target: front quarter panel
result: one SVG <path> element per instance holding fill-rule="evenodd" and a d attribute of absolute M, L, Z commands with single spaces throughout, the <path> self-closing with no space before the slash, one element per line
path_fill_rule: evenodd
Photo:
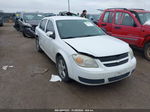
<path fill-rule="evenodd" d="M 69 65 L 71 65 L 72 55 L 77 53 L 68 45 L 62 40 L 60 40 L 56 43 L 56 47 L 58 47 L 54 49 L 56 49 L 54 54 L 56 55 L 54 57 L 56 58 L 52 60 L 56 63 L 57 55 L 58 54 L 60 54 L 64 59 L 66 63 L 68 69 L 68 73 L 70 78 L 72 78 L 74 77 L 70 74 L 72 73 L 71 70 L 72 72 L 72 67 Z"/>

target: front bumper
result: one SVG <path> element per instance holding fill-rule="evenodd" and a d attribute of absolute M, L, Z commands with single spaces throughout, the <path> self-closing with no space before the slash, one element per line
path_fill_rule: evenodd
<path fill-rule="evenodd" d="M 24 27 L 24 31 L 23 31 L 25 34 L 30 36 L 31 37 L 35 37 L 35 29 L 32 27 Z"/>
<path fill-rule="evenodd" d="M 79 67 L 75 62 L 71 62 L 72 64 L 69 68 L 68 70 L 71 78 L 75 80 L 80 83 L 87 85 L 101 85 L 110 83 L 114 82 L 119 81 L 128 77 L 132 74 L 136 67 L 136 60 L 134 57 L 131 61 L 130 59 L 129 62 L 125 64 L 119 66 L 111 67 L 94 68 L 87 68 Z"/>

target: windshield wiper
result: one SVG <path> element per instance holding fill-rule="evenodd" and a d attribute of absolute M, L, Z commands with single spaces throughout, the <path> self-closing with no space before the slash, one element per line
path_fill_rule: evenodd
<path fill-rule="evenodd" d="M 61 39 L 68 39 L 77 38 L 79 37 L 66 37 L 64 38 Z"/>
<path fill-rule="evenodd" d="M 81 37 L 89 37 L 96 36 L 100 36 L 104 34 L 97 34 L 95 35 L 88 35 L 78 36 Z"/>
<path fill-rule="evenodd" d="M 105 34 L 101 34 L 97 35 L 86 35 L 80 36 L 70 37 L 72 36 L 63 38 L 61 39 L 68 39 L 77 38 L 86 37 L 99 36 L 103 35 Z"/>

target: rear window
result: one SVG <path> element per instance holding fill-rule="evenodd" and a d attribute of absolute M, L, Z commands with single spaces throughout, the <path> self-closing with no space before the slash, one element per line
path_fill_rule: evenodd
<path fill-rule="evenodd" d="M 109 12 L 106 12 L 104 17 L 103 22 L 107 22 L 108 20 Z"/>
<path fill-rule="evenodd" d="M 103 22 L 110 23 L 114 22 L 113 21 L 114 13 L 112 12 L 106 12 L 104 16 Z"/>
<path fill-rule="evenodd" d="M 121 24 L 122 16 L 123 13 L 121 12 L 117 12 L 116 15 L 115 20 L 115 24 L 121 25 L 119 24 Z"/>

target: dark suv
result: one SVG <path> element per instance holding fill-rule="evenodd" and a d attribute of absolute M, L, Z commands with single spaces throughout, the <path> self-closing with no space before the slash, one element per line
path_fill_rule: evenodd
<path fill-rule="evenodd" d="M 100 27 L 110 35 L 120 39 L 130 44 L 131 45 L 135 46 L 144 50 L 144 54 L 146 58 L 146 59 L 150 61 L 150 11 L 147 11 L 143 9 L 135 9 L 117 8 L 113 8 L 111 9 L 106 9 L 103 13 L 98 23 L 99 28 Z"/>
<path fill-rule="evenodd" d="M 3 26 L 4 23 L 3 14 L 4 13 L 0 12 L 0 26 Z"/>

